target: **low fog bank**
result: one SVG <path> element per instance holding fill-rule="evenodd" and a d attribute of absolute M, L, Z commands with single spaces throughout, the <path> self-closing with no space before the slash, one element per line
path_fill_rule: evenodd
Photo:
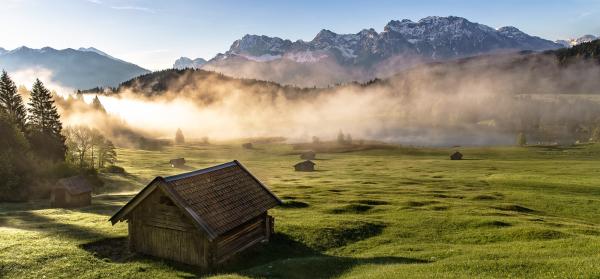
<path fill-rule="evenodd" d="M 150 138 L 173 139 L 176 129 L 181 128 L 188 139 L 230 140 L 238 138 L 271 137 L 279 136 L 287 138 L 289 142 L 306 142 L 315 137 L 325 140 L 334 140 L 339 131 L 352 135 L 353 139 L 379 140 L 389 142 L 422 146 L 483 145 L 506 145 L 515 143 L 516 135 L 521 132 L 526 134 L 529 142 L 568 142 L 588 140 L 594 128 L 600 124 L 600 104 L 594 94 L 600 93 L 600 68 L 597 64 L 582 61 L 565 66 L 544 55 L 501 55 L 419 66 L 383 80 L 377 80 L 364 84 L 350 84 L 329 88 L 299 88 L 252 80 L 241 80 L 202 70 L 166 71 L 146 75 L 125 84 L 115 92 L 98 95 L 104 111 L 90 110 L 87 106 L 60 104 L 65 125 L 88 125 L 103 131 L 119 145 Z M 84 103 L 89 104 L 95 95 L 87 94 Z"/>

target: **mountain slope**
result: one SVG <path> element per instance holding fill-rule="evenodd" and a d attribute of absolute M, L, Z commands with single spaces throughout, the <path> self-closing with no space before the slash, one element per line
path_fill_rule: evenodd
<path fill-rule="evenodd" d="M 365 29 L 355 34 L 337 34 L 329 30 L 321 30 L 312 40 L 307 42 L 300 40 L 294 42 L 275 37 L 247 35 L 233 43 L 227 52 L 219 54 L 205 64 L 202 68 L 220 72 L 237 77 L 254 78 L 305 86 L 325 86 L 336 83 L 356 80 L 361 81 L 384 76 L 423 62 L 440 61 L 490 53 L 529 50 L 537 51 L 560 48 L 560 44 L 529 35 L 514 27 L 503 27 L 498 30 L 463 18 L 450 16 L 451 17 L 428 17 L 415 22 L 406 19 L 401 21 L 393 20 L 386 25 L 383 32 L 378 33 L 373 29 Z"/>
<path fill-rule="evenodd" d="M 115 86 L 123 81 L 142 74 L 148 73 L 149 71 L 138 66 L 112 57 L 94 48 L 76 50 L 68 48 L 68 49 L 59 50 L 48 47 L 40 49 L 33 49 L 25 47 L 21 47 L 4 53 L 0 52 L 0 68 L 4 69 L 10 72 L 28 69 L 46 69 L 51 71 L 53 80 L 64 86 L 75 88 L 89 88 L 99 86 L 105 87 L 110 86 Z"/>

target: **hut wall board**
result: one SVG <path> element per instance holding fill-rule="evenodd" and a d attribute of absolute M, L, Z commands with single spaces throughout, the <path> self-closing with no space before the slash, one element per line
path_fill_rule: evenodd
<path fill-rule="evenodd" d="M 215 246 L 216 250 L 216 260 L 218 264 L 225 261 L 236 253 L 262 241 L 268 240 L 268 235 L 267 230 L 268 226 L 267 221 L 268 219 L 266 213 L 229 232 L 221 236 L 215 240 L 216 244 Z"/>
<path fill-rule="evenodd" d="M 170 200 L 163 194 L 161 190 L 155 189 L 132 213 L 129 223 L 130 250 L 140 253 L 169 259 L 189 264 L 203 266 L 207 266 L 207 242 L 205 238 L 182 213 L 176 205 L 169 204 Z"/>

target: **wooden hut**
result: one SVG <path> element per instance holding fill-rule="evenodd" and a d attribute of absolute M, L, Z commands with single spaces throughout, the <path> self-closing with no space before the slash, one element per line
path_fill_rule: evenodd
<path fill-rule="evenodd" d="M 168 177 L 157 177 L 151 182 L 123 207 L 110 218 L 113 225 L 120 221 L 127 221 L 129 230 L 129 247 L 131 251 L 207 268 L 222 263 L 234 255 L 258 243 L 268 241 L 274 229 L 274 219 L 268 215 L 268 210 L 280 204 L 281 200 L 276 196 L 238 161 L 227 163 L 204 169 Z"/>
<path fill-rule="evenodd" d="M 453 153 L 450 157 L 451 160 L 461 160 L 463 156 L 460 152 L 456 151 L 458 152 Z"/>
<path fill-rule="evenodd" d="M 169 162 L 173 168 L 177 168 L 185 166 L 186 160 L 185 162 L 185 158 L 177 158 L 175 159 L 171 159 Z"/>
<path fill-rule="evenodd" d="M 309 151 L 302 153 L 300 156 L 301 159 L 306 160 L 314 160 L 316 157 L 316 153 L 313 151 Z"/>
<path fill-rule="evenodd" d="M 50 200 L 50 205 L 53 207 L 61 207 L 66 208 L 87 206 L 91 204 L 91 193 L 93 189 L 92 185 L 82 176 L 72 176 L 74 177 L 65 178 L 58 180 L 57 184 L 51 189 Z"/>
<path fill-rule="evenodd" d="M 314 171 L 315 162 L 314 164 L 311 160 L 308 160 L 301 162 L 294 165 L 295 171 L 305 171 L 307 172 Z"/>
<path fill-rule="evenodd" d="M 249 142 L 247 143 L 243 143 L 242 146 L 243 148 L 248 149 L 253 149 L 253 144 Z"/>

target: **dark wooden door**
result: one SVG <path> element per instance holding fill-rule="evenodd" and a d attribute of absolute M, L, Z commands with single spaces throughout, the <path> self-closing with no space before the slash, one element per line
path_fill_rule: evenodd
<path fill-rule="evenodd" d="M 54 189 L 54 205 L 57 206 L 65 206 L 66 202 L 66 193 L 65 189 L 57 188 L 58 189 Z"/>

